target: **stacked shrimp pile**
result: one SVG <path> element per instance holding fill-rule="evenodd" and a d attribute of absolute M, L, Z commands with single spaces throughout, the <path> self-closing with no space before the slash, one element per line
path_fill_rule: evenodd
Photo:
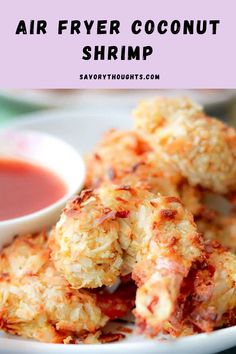
<path fill-rule="evenodd" d="M 91 154 L 87 158 L 87 174 L 86 187 L 81 194 L 69 202 L 62 213 L 60 219 L 47 238 L 44 233 L 20 237 L 2 251 L 0 258 L 0 327 L 9 332 L 49 342 L 72 342 L 79 336 L 94 334 L 99 338 L 101 330 L 110 319 L 120 318 L 132 307 L 138 331 L 152 337 L 162 333 L 167 333 L 174 337 L 209 331 L 236 324 L 236 219 L 233 212 L 236 187 L 236 131 L 216 119 L 206 116 L 202 109 L 189 100 L 181 98 L 157 98 L 141 103 L 134 112 L 135 128 L 131 131 L 109 131 Z M 207 203 L 209 192 L 213 198 L 225 198 L 231 209 L 227 215 L 219 210 L 212 209 Z M 110 294 L 105 289 L 122 279 L 122 292 Z M 128 280 L 130 276 L 135 282 L 137 289 Z"/>

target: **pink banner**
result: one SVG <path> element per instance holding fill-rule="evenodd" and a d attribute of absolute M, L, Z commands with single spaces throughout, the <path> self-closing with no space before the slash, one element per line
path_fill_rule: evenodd
<path fill-rule="evenodd" d="M 29 0 L 8 0 L 1 5 L 0 18 L 0 40 L 1 44 L 0 87 L 5 88 L 236 88 L 235 65 L 236 61 L 235 40 L 236 35 L 235 22 L 235 0 L 199 0 L 195 1 L 183 0 L 151 0 L 139 1 L 135 0 L 123 1 L 99 0 L 95 1 L 63 0 L 50 1 L 46 0 L 35 1 Z"/>

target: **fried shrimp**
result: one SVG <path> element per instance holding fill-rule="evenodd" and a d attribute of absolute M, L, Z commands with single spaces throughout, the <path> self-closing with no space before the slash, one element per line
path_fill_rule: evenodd
<path fill-rule="evenodd" d="M 125 316 L 134 308 L 135 304 L 136 287 L 133 281 L 129 281 L 124 283 L 122 282 L 114 292 L 110 293 L 107 288 L 103 288 L 96 293 L 97 297 L 97 302 L 103 313 L 111 320 L 119 319 Z"/>
<path fill-rule="evenodd" d="M 161 197 L 144 190 L 127 186 L 119 187 L 112 185 L 106 185 L 93 192 L 89 191 L 85 192 L 67 206 L 53 233 L 52 244 L 53 256 L 56 266 L 64 275 L 73 287 L 95 287 L 103 285 L 112 285 L 116 280 L 118 276 L 129 274 L 134 269 L 133 275 L 139 287 L 136 302 L 136 316 L 144 319 L 148 325 L 158 327 L 169 318 L 174 310 L 183 279 L 187 274 L 193 262 L 201 256 L 201 239 L 197 231 L 191 214 L 184 209 L 180 200 L 174 197 Z"/>
<path fill-rule="evenodd" d="M 95 191 L 87 190 L 83 191 L 80 196 L 68 203 L 51 235 L 51 239 L 50 243 L 52 251 L 52 256 L 58 270 L 62 272 L 68 281 L 73 287 L 78 288 L 84 287 L 95 288 L 104 285 L 113 285 L 117 280 L 120 275 L 125 275 L 131 273 L 136 259 L 137 250 L 140 246 L 141 232 L 136 230 L 136 214 L 140 204 L 145 200 L 152 199 L 153 195 L 147 191 L 142 189 L 134 189 L 129 186 L 119 186 L 110 185 L 104 185 Z"/>
<path fill-rule="evenodd" d="M 69 341 L 77 335 L 88 332 L 94 332 L 99 328 L 105 325 L 108 319 L 97 305 L 95 296 L 84 290 L 78 291 L 71 288 L 68 283 L 58 272 L 49 258 L 50 254 L 47 244 L 45 233 L 42 233 L 35 236 L 28 235 L 17 238 L 11 245 L 3 249 L 0 255 L 0 328 L 10 333 L 15 334 L 45 342 L 61 343 Z"/>
<path fill-rule="evenodd" d="M 175 310 L 170 319 L 163 326 L 164 332 L 170 334 L 175 337 L 197 333 L 214 331 L 214 329 L 231 326 L 236 324 L 236 288 L 235 284 L 236 274 L 236 256 L 223 248 L 220 244 L 215 241 L 206 241 L 204 247 L 204 256 L 201 262 L 199 259 L 192 267 L 188 275 L 183 281 L 180 293 Z M 140 330 L 146 329 L 142 325 L 142 323 L 138 323 Z"/>
<path fill-rule="evenodd" d="M 199 185 L 212 191 L 223 194 L 235 190 L 236 170 L 236 131 L 218 120 L 205 115 L 200 108 L 188 99 L 174 98 L 159 98 L 149 101 L 145 101 L 140 104 L 134 112 L 136 128 L 142 133 L 149 142 L 153 148 L 157 150 L 165 160 L 171 161 L 180 173 L 187 178 L 188 182 L 192 185 Z"/>
<path fill-rule="evenodd" d="M 192 309 L 188 317 L 189 321 L 199 328 L 201 331 L 206 332 L 212 331 L 213 329 L 225 326 L 231 326 L 236 324 L 236 256 L 230 252 L 228 252 L 216 242 L 209 242 L 206 246 L 207 251 L 206 254 L 207 258 L 202 267 L 199 267 L 195 274 L 193 291 L 191 297 L 192 301 L 191 305 Z"/>
<path fill-rule="evenodd" d="M 143 239 L 142 244 L 137 256 L 137 262 L 133 272 L 133 277 L 138 285 L 135 314 L 139 323 L 142 323 L 142 329 L 153 334 L 157 334 L 163 327 L 164 322 L 169 319 L 175 310 L 181 287 L 184 279 L 187 275 L 193 263 L 202 257 L 202 240 L 196 229 L 192 216 L 188 211 L 184 209 L 181 202 L 177 198 L 169 197 L 162 197 L 151 201 L 153 208 L 151 211 L 143 208 L 141 212 L 142 216 L 140 220 L 145 226 L 145 235 Z"/>
<path fill-rule="evenodd" d="M 86 160 L 87 170 L 86 188 L 96 188 L 106 181 L 111 181 L 114 183 L 121 181 L 125 174 L 130 172 L 136 168 L 137 164 L 143 163 L 146 159 L 146 155 L 148 151 L 151 151 L 151 148 L 145 140 L 135 131 L 119 131 L 111 128 L 103 137 L 96 147 L 94 152 L 88 155 Z"/>
<path fill-rule="evenodd" d="M 231 252 L 236 253 L 236 216 L 234 212 L 228 215 L 222 215 L 216 212 L 213 216 L 209 218 L 205 217 L 197 219 L 197 225 L 199 230 L 203 235 L 205 240 L 216 240 L 222 245 L 230 250 Z"/>
<path fill-rule="evenodd" d="M 153 151 L 137 132 L 131 131 L 118 131 L 113 129 L 106 133 L 103 138 L 97 146 L 94 152 L 88 156 L 86 161 L 87 165 L 87 173 L 86 188 L 95 188 L 107 182 L 115 184 L 137 186 L 148 190 L 153 193 L 159 193 L 166 196 L 174 196 L 179 197 L 183 200 L 186 207 L 195 215 L 199 214 L 202 208 L 202 194 L 199 188 L 190 186 L 180 173 L 176 171 L 172 164 L 164 160 L 159 153 Z"/>
<path fill-rule="evenodd" d="M 135 120 L 135 127 L 148 134 L 155 134 L 159 128 L 165 126 L 173 121 L 183 117 L 186 118 L 198 115 L 199 114 L 203 114 L 202 107 L 196 104 L 188 98 L 177 98 L 157 97 L 155 98 L 141 101 L 137 107 L 133 112 Z"/>

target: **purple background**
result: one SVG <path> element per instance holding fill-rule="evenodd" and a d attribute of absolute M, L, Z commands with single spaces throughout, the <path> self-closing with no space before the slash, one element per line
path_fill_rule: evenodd
<path fill-rule="evenodd" d="M 0 88 L 236 88 L 235 62 L 236 58 L 235 40 L 236 36 L 235 21 L 236 0 L 161 0 L 120 0 L 115 2 L 110 0 L 54 0 L 6 0 L 2 0 L 0 14 L 0 42 L 1 46 Z M 136 36 L 131 33 L 130 25 L 134 19 L 152 19 L 157 21 L 163 19 L 171 20 L 176 19 L 220 19 L 221 23 L 215 36 L 209 35 L 195 36 L 171 35 L 145 34 Z M 81 59 L 83 45 L 118 45 L 153 45 L 154 52 L 147 61 L 85 61 Z M 119 19 L 121 23 L 121 33 L 117 35 L 70 35 L 65 34 L 61 36 L 57 35 L 57 23 L 59 19 L 77 20 L 94 19 Z M 156 81 L 80 81 L 77 76 L 81 73 L 160 73 L 161 79 Z M 48 23 L 46 35 L 16 36 L 15 32 L 19 19 L 46 19 Z"/>

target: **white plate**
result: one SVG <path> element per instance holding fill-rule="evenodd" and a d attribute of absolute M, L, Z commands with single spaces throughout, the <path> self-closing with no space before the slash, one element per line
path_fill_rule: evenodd
<path fill-rule="evenodd" d="M 0 353 L 5 354 L 9 353 L 16 354 L 33 354 L 88 353 L 96 354 L 100 353 L 121 354 L 119 353 L 134 354 L 155 354 L 212 354 L 229 348 L 236 345 L 236 326 L 230 328 L 219 330 L 209 334 L 200 334 L 175 340 L 159 341 L 157 339 L 151 340 L 147 339 L 142 336 L 138 336 L 134 333 L 124 340 L 116 343 L 100 345 L 73 345 L 51 344 L 45 344 L 29 340 L 22 339 L 4 334 L 0 335 Z M 93 117 L 81 115 L 77 112 L 54 112 L 39 113 L 23 120 L 14 126 L 48 132 L 66 140 L 83 153 L 89 151 L 99 139 L 102 133 L 108 129 L 113 127 L 120 128 L 128 128 L 132 125 L 132 121 L 129 116 L 106 115 Z"/>
<path fill-rule="evenodd" d="M 46 108 L 51 107 L 55 108 L 68 107 L 80 107 L 84 112 L 92 104 L 96 105 L 101 111 L 104 102 L 106 102 L 106 106 L 114 111 L 118 106 L 120 110 L 127 111 L 136 105 L 138 101 L 146 97 L 151 97 L 159 95 L 166 95 L 171 96 L 176 94 L 191 97 L 192 99 L 206 107 L 223 105 L 227 103 L 236 96 L 236 90 L 229 90 L 225 89 L 211 90 L 140 90 L 88 90 L 39 90 L 0 90 L 0 97 L 10 101 L 23 104 L 33 105 Z M 122 100 L 122 106 L 119 107 L 120 100 Z"/>

